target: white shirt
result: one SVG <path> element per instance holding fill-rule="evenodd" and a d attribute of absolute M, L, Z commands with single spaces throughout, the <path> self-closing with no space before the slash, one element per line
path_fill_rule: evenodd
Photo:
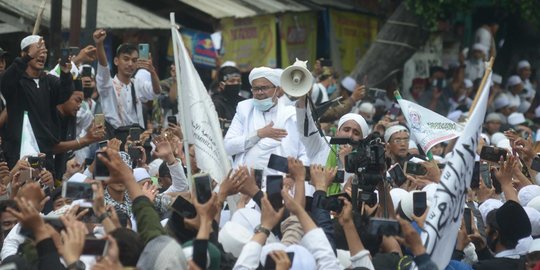
<path fill-rule="evenodd" d="M 492 36 L 490 31 L 483 27 L 479 27 L 481 28 L 478 28 L 475 34 L 475 43 L 480 43 L 486 47 L 487 48 L 491 48 L 492 44 Z"/>
<path fill-rule="evenodd" d="M 465 61 L 466 66 L 465 71 L 465 78 L 470 80 L 474 82 L 476 79 L 483 78 L 483 77 L 485 70 L 485 65 L 483 61 L 482 60 L 476 61 L 469 59 Z"/>
<path fill-rule="evenodd" d="M 313 103 L 317 105 L 318 104 L 323 103 L 329 100 L 329 99 L 326 88 L 320 83 L 317 83 L 313 85 L 311 97 Z M 321 102 L 317 103 L 317 99 L 320 99 L 320 101 Z M 322 95 L 322 97 L 319 96 Z"/>
<path fill-rule="evenodd" d="M 135 124 L 145 127 L 142 109 L 142 102 L 146 102 L 154 99 L 158 95 L 153 92 L 152 82 L 147 79 L 147 70 L 139 70 L 134 78 L 131 79 L 131 84 L 125 84 L 120 81 L 117 76 L 111 78 L 109 67 L 98 64 L 96 75 L 96 85 L 100 98 L 101 104 L 106 121 L 116 129 L 122 126 L 127 126 Z M 132 101 L 131 86 L 133 83 L 137 101 Z M 133 105 L 133 102 L 136 102 L 136 111 Z"/>

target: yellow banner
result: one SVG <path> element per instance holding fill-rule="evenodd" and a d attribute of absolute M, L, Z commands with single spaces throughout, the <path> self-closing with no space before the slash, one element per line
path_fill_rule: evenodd
<path fill-rule="evenodd" d="M 331 46 L 331 57 L 336 68 L 343 74 L 349 74 L 354 68 L 356 64 L 367 51 L 372 41 L 376 38 L 378 30 L 378 22 L 375 17 L 349 12 L 330 9 L 330 22 L 332 38 L 330 42 Z"/>
<path fill-rule="evenodd" d="M 308 66 L 312 66 L 314 64 L 316 57 L 317 33 L 317 14 L 314 12 L 307 12 L 303 13 L 290 13 L 282 15 L 279 20 L 280 24 L 279 25 L 281 48 L 281 63 L 284 68 L 294 63 L 296 58 L 304 61 L 308 59 Z"/>
<path fill-rule="evenodd" d="M 221 19 L 224 54 L 222 57 L 222 62 L 231 60 L 236 62 L 241 71 L 246 72 L 255 67 L 261 66 L 276 67 L 276 33 L 275 18 L 272 14 L 266 16 L 262 16 L 238 19 L 230 18 Z"/>

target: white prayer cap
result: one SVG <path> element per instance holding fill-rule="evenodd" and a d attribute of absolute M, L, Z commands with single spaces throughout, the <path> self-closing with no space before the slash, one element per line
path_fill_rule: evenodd
<path fill-rule="evenodd" d="M 133 172 L 136 182 L 140 182 L 146 180 L 150 180 L 150 178 L 151 178 L 149 174 L 146 170 L 147 169 L 141 168 L 135 168 L 133 171 Z"/>
<path fill-rule="evenodd" d="M 540 239 L 534 239 L 531 243 L 528 250 L 528 253 L 531 253 L 540 251 Z"/>
<path fill-rule="evenodd" d="M 285 250 L 285 252 L 293 252 L 294 256 L 290 270 L 291 269 L 292 270 L 315 269 L 317 269 L 317 264 L 315 259 L 312 253 L 307 250 L 304 246 L 296 244 L 288 246 Z"/>
<path fill-rule="evenodd" d="M 498 84 L 502 84 L 502 76 L 498 74 L 493 73 L 492 76 L 492 82 Z"/>
<path fill-rule="evenodd" d="M 275 72 L 274 69 L 266 67 L 260 67 L 252 69 L 249 75 L 249 81 L 251 85 L 255 79 L 264 78 L 268 80 L 275 86 L 279 86 L 280 84 L 280 76 L 278 76 L 278 72 Z"/>
<path fill-rule="evenodd" d="M 533 237 L 536 236 L 540 236 L 540 212 L 534 208 L 525 206 L 523 208 L 527 214 L 527 215 L 529 218 L 531 225 L 532 230 L 531 234 Z"/>
<path fill-rule="evenodd" d="M 70 182 L 83 183 L 88 177 L 85 175 L 81 173 L 75 173 L 69 178 L 68 182 Z"/>
<path fill-rule="evenodd" d="M 481 214 L 484 223 L 486 223 L 486 218 L 487 216 L 492 210 L 500 208 L 503 204 L 500 200 L 492 199 L 488 199 L 481 204 L 478 209 Z"/>
<path fill-rule="evenodd" d="M 347 76 L 341 81 L 341 85 L 350 92 L 353 92 L 356 86 L 356 80 L 349 76 Z"/>
<path fill-rule="evenodd" d="M 338 126 L 338 131 L 344 123 L 350 120 L 352 120 L 356 122 L 360 127 L 362 132 L 362 139 L 366 138 L 369 134 L 369 126 L 368 126 L 366 121 L 365 120 L 361 115 L 353 113 L 348 113 L 343 116 L 339 119 Z"/>
<path fill-rule="evenodd" d="M 269 254 L 274 251 L 279 250 L 283 250 L 283 251 L 288 247 L 283 244 L 279 242 L 275 243 L 268 243 L 263 246 L 260 253 L 260 261 L 263 266 L 265 266 L 266 261 L 268 254 Z M 292 260 L 296 259 L 296 255 L 295 258 Z"/>
<path fill-rule="evenodd" d="M 521 100 L 521 101 L 517 109 L 518 112 L 522 113 L 526 113 L 530 107 L 531 105 L 531 103 L 527 100 Z"/>
<path fill-rule="evenodd" d="M 21 40 L 21 45 L 20 43 L 21 49 L 22 50 L 23 50 L 30 45 L 36 43 L 40 42 L 39 41 L 42 37 L 38 35 L 30 35 Z"/>
<path fill-rule="evenodd" d="M 400 132 L 404 131 L 408 132 L 408 129 L 405 127 L 401 125 L 396 125 L 392 126 L 387 129 L 386 130 L 384 134 L 384 138 L 386 142 L 390 142 L 389 141 L 391 138 L 391 136 L 398 132 Z"/>
<path fill-rule="evenodd" d="M 479 134 L 481 135 L 481 136 L 484 140 L 486 145 L 490 145 L 491 143 L 491 141 L 488 135 L 484 133 Z"/>
<path fill-rule="evenodd" d="M 493 122 L 502 122 L 501 116 L 497 113 L 489 113 L 486 117 L 485 121 L 486 123 Z"/>
<path fill-rule="evenodd" d="M 410 138 L 409 143 L 408 149 L 418 149 L 418 147 L 415 141 L 411 139 Z"/>
<path fill-rule="evenodd" d="M 281 78 L 282 72 L 283 74 L 283 69 L 279 68 L 277 68 L 273 69 L 273 70 L 275 74 L 275 76 L 278 76 L 276 77 Z M 281 88 L 281 80 L 278 80 L 277 85 L 275 86 L 280 86 Z"/>
<path fill-rule="evenodd" d="M 512 75 L 514 76 L 509 77 L 507 82 L 507 86 L 510 87 L 512 87 L 521 83 L 522 83 L 522 81 L 520 77 L 516 75 Z"/>
<path fill-rule="evenodd" d="M 515 112 L 511 114 L 508 117 L 507 121 L 509 125 L 518 125 L 523 123 L 526 122 L 525 115 L 524 117 L 523 113 Z"/>
<path fill-rule="evenodd" d="M 528 205 L 529 202 L 534 198 L 540 196 L 540 186 L 536 185 L 527 185 L 519 190 L 518 194 L 518 198 L 521 205 L 524 206 Z"/>
<path fill-rule="evenodd" d="M 464 83 L 465 88 L 471 88 L 473 87 L 473 83 L 470 79 L 466 79 L 465 78 Z"/>
<path fill-rule="evenodd" d="M 157 177 L 159 174 L 159 168 L 163 162 L 163 160 L 161 159 L 156 159 L 151 162 L 150 163 L 148 166 L 149 167 L 148 171 L 151 177 Z"/>
<path fill-rule="evenodd" d="M 518 62 L 517 66 L 517 70 L 519 70 L 523 68 L 531 68 L 531 67 L 530 63 L 526 60 L 522 60 Z"/>
<path fill-rule="evenodd" d="M 528 202 L 527 206 L 530 207 L 531 207 L 537 210 L 538 211 L 540 211 L 540 196 L 538 196 L 533 198 Z"/>
<path fill-rule="evenodd" d="M 491 139 L 491 144 L 494 145 L 495 145 L 501 141 L 507 139 L 507 138 L 504 134 L 500 132 L 495 132 L 497 133 L 492 134 Z"/>
<path fill-rule="evenodd" d="M 224 251 L 232 254 L 237 258 L 238 258 L 245 244 L 247 244 L 251 239 L 253 232 L 248 230 L 242 226 L 233 222 L 229 221 L 220 229 L 218 237 L 218 241 L 222 244 Z"/>
<path fill-rule="evenodd" d="M 237 67 L 236 63 L 233 61 L 226 61 L 219 67 L 221 68 L 229 66 L 233 67 Z"/>
<path fill-rule="evenodd" d="M 504 94 L 501 94 L 497 96 L 497 97 L 494 101 L 494 109 L 497 110 L 504 108 L 510 105 L 510 101 L 508 97 Z"/>
<path fill-rule="evenodd" d="M 370 114 L 372 117 L 375 114 L 376 110 L 373 104 L 368 102 L 363 102 L 359 107 L 358 111 L 363 113 Z"/>
<path fill-rule="evenodd" d="M 236 211 L 235 211 L 231 219 L 231 221 L 237 224 L 242 226 L 248 230 L 253 231 L 258 224 L 259 226 L 260 222 L 261 214 L 257 210 L 248 208 L 243 208 Z"/>
<path fill-rule="evenodd" d="M 481 43 L 475 43 L 473 46 L 473 50 L 476 50 L 481 51 L 485 54 L 487 55 L 489 50 L 490 49 Z"/>
<path fill-rule="evenodd" d="M 510 142 L 510 140 L 508 139 L 504 139 L 500 141 L 496 144 L 496 147 L 503 148 L 507 149 L 507 150 L 511 151 L 512 149 Z"/>
<path fill-rule="evenodd" d="M 400 188 L 392 188 L 389 192 L 392 199 L 393 205 L 394 205 L 394 209 L 397 209 L 399 203 L 404 196 L 408 196 L 408 191 L 405 190 Z"/>

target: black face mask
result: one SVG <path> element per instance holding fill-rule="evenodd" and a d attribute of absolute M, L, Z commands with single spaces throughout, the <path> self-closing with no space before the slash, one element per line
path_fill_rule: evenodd
<path fill-rule="evenodd" d="M 239 93 L 241 89 L 241 85 L 240 84 L 228 85 L 226 84 L 224 87 L 223 95 L 230 97 L 238 96 Z"/>

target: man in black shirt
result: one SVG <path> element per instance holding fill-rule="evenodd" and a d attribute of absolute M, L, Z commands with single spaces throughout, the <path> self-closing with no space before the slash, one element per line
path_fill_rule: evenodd
<path fill-rule="evenodd" d="M 226 66 L 219 69 L 218 76 L 219 85 L 218 92 L 212 98 L 217 113 L 220 120 L 220 123 L 225 134 L 236 112 L 236 107 L 239 102 L 244 100 L 244 98 L 238 95 L 241 89 L 241 75 L 239 69 L 233 66 Z"/>

